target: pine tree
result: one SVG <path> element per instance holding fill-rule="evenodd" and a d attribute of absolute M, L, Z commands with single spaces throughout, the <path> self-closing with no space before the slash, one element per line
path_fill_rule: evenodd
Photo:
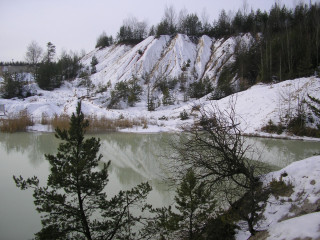
<path fill-rule="evenodd" d="M 189 169 L 185 175 L 176 191 L 175 204 L 176 211 L 171 210 L 171 207 L 167 208 L 159 208 L 152 211 L 157 214 L 154 219 L 149 222 L 146 230 L 153 235 L 161 235 L 161 239 L 165 239 L 163 237 L 167 237 L 166 239 L 180 239 L 197 240 L 204 239 L 202 235 L 207 222 L 214 213 L 216 202 L 212 196 L 211 192 L 204 183 L 198 180 L 195 175 L 193 170 Z"/>
<path fill-rule="evenodd" d="M 144 183 L 128 191 L 121 191 L 111 199 L 107 201 L 107 196 L 104 190 L 108 182 L 108 169 L 110 162 L 99 165 L 102 155 L 98 153 L 100 146 L 100 139 L 92 138 L 85 139 L 85 135 L 86 129 L 89 125 L 88 120 L 84 120 L 84 115 L 81 111 L 81 102 L 79 102 L 75 114 L 72 115 L 70 122 L 70 128 L 67 130 L 56 130 L 56 137 L 62 141 L 58 148 L 58 153 L 55 155 L 45 155 L 51 166 L 51 172 L 48 177 L 47 186 L 43 187 L 39 187 L 39 181 L 36 176 L 25 180 L 21 177 L 14 177 L 17 186 L 23 190 L 30 188 L 34 190 L 35 205 L 36 205 L 38 212 L 42 214 L 42 222 L 43 228 L 36 235 L 38 239 L 116 239 L 127 239 L 128 234 L 133 235 L 129 229 L 142 219 L 140 216 L 134 216 L 130 210 L 130 206 L 135 205 L 143 204 L 146 197 L 151 188 L 148 183 Z"/>
<path fill-rule="evenodd" d="M 97 60 L 96 56 L 93 56 L 90 65 L 91 63 L 91 72 L 92 74 L 96 73 L 97 69 L 96 71 L 96 65 L 98 64 L 98 60 Z"/>
<path fill-rule="evenodd" d="M 96 44 L 95 48 L 102 48 L 110 46 L 111 43 L 112 45 L 112 39 L 109 38 L 104 31 L 98 38 Z M 112 38 L 112 36 L 110 37 Z"/>
<path fill-rule="evenodd" d="M 56 54 L 56 49 L 55 45 L 54 45 L 50 42 L 48 42 L 47 45 L 47 51 L 45 57 L 45 59 L 44 60 L 49 63 L 53 61 L 54 60 L 55 52 Z"/>
<path fill-rule="evenodd" d="M 201 32 L 202 28 L 202 24 L 197 15 L 195 14 L 188 14 L 184 20 L 182 26 L 182 30 L 181 28 L 182 33 L 183 33 L 189 36 L 198 36 Z"/>
<path fill-rule="evenodd" d="M 45 55 L 45 57 L 43 61 L 40 65 L 36 76 L 36 80 L 40 88 L 47 90 L 52 90 L 55 88 L 60 87 L 62 80 L 62 78 L 60 70 L 58 65 L 54 60 L 56 50 L 54 45 L 50 42 L 48 42 L 47 45 L 47 51 Z"/>
<path fill-rule="evenodd" d="M 53 90 L 55 88 L 60 87 L 60 86 L 62 82 L 62 77 L 60 73 L 60 69 L 58 68 L 58 64 L 54 62 L 46 62 L 48 61 L 41 63 L 38 69 L 38 73 L 36 79 L 36 80 L 38 84 L 41 89 L 49 90 Z"/>
<path fill-rule="evenodd" d="M 183 238 L 184 239 L 194 240 L 197 239 L 201 239 L 201 233 L 204 226 L 209 217 L 213 213 L 215 206 L 215 202 L 212 197 L 210 191 L 206 187 L 204 183 L 199 181 L 196 177 L 193 170 L 189 169 L 183 179 L 179 187 L 176 192 L 177 194 L 175 198 L 176 207 L 179 212 L 175 218 L 180 219 L 179 223 L 180 229 L 178 230 Z"/>
<path fill-rule="evenodd" d="M 168 35 L 170 34 L 169 23 L 165 20 L 163 21 L 162 21 L 157 25 L 156 32 L 157 37 L 160 37 L 162 35 Z"/>

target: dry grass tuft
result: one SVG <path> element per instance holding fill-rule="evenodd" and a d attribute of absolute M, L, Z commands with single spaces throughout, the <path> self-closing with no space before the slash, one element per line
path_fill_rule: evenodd
<path fill-rule="evenodd" d="M 8 132 L 10 133 L 22 131 L 26 131 L 28 126 L 32 126 L 34 123 L 31 117 L 26 109 L 19 112 L 18 115 L 9 115 L 7 119 L 1 119 L 1 121 L 0 128 L 1 132 Z"/>
<path fill-rule="evenodd" d="M 85 118 L 89 120 L 89 128 L 86 130 L 90 133 L 105 132 L 114 132 L 120 129 L 130 128 L 142 126 L 144 129 L 148 128 L 148 119 L 144 118 L 144 117 L 133 119 L 126 118 L 122 116 L 117 119 L 110 119 L 106 117 L 86 116 Z M 0 119 L 0 131 L 5 132 L 9 132 L 26 131 L 28 126 L 30 126 L 34 124 L 30 116 L 26 110 L 20 112 L 17 116 L 12 116 L 7 119 Z M 58 129 L 65 130 L 69 129 L 70 116 L 66 114 L 56 115 L 50 119 L 48 115 L 44 113 L 39 121 L 43 125 L 51 125 L 53 129 Z"/>
<path fill-rule="evenodd" d="M 124 118 L 123 116 L 117 119 L 110 119 L 103 116 L 103 117 L 99 118 L 96 116 L 90 116 L 86 118 L 89 120 L 89 127 L 88 132 L 95 132 L 112 131 L 116 131 L 120 129 L 131 128 L 139 126 L 144 126 L 142 127 L 147 128 L 147 119 L 143 118 L 133 119 Z"/>
<path fill-rule="evenodd" d="M 281 178 L 279 181 L 275 179 L 272 179 L 271 183 L 270 181 L 270 189 L 272 194 L 277 198 L 280 196 L 285 197 L 290 197 L 293 192 L 293 186 L 291 182 L 287 183 L 285 183 Z"/>
<path fill-rule="evenodd" d="M 92 132 L 92 133 L 96 132 L 107 131 L 116 131 L 116 127 L 113 120 L 107 118 L 103 116 L 104 117 L 99 118 L 96 116 L 90 116 L 86 118 L 89 120 L 89 127 L 88 132 Z"/>
<path fill-rule="evenodd" d="M 62 130 L 67 130 L 69 128 L 69 124 L 70 118 L 67 114 L 63 114 L 59 115 L 56 114 L 49 122 L 54 129 L 58 128 Z"/>

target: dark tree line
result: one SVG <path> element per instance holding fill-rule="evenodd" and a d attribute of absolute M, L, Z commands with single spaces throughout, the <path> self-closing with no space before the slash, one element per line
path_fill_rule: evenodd
<path fill-rule="evenodd" d="M 277 80 L 281 81 L 287 79 L 313 75 L 319 66 L 319 41 L 320 19 L 320 6 L 316 4 L 311 6 L 303 5 L 298 5 L 293 11 L 276 5 L 272 8 L 269 14 L 267 23 L 263 32 L 263 36 L 258 45 L 255 51 L 255 55 L 258 61 L 260 55 L 259 67 L 258 65 L 259 72 L 258 79 L 264 82 L 268 82 L 272 80 Z"/>
<path fill-rule="evenodd" d="M 258 82 L 268 83 L 272 81 L 280 81 L 314 75 L 319 71 L 319 52 L 320 8 L 319 4 L 309 5 L 299 5 L 292 9 L 288 9 L 275 4 L 271 9 L 269 13 L 260 11 L 252 12 L 248 15 L 244 15 L 239 11 L 226 28 L 221 28 L 219 23 L 216 27 L 217 32 L 213 31 L 213 36 L 226 37 L 242 33 L 250 33 L 253 37 L 252 42 L 248 44 L 244 42 L 238 41 L 234 52 L 235 62 L 223 68 L 218 84 L 220 88 L 225 94 L 229 94 L 233 91 L 230 87 L 231 80 L 236 77 L 240 80 L 240 90 L 243 90 L 252 85 Z M 224 34 L 219 31 L 225 29 Z M 227 23 L 219 20 L 218 22 Z"/>
<path fill-rule="evenodd" d="M 0 64 L 0 66 L 28 66 L 31 65 L 27 62 L 21 61 L 17 61 L 5 62 L 1 61 Z"/>
<path fill-rule="evenodd" d="M 133 17 L 131 18 L 125 19 L 123 24 L 120 28 L 118 33 L 117 36 L 118 43 L 123 43 L 134 44 L 138 43 L 147 37 L 147 23 L 144 21 L 139 21 L 135 18 Z"/>
<path fill-rule="evenodd" d="M 79 61 L 81 57 L 74 53 L 68 54 L 66 52 L 62 53 L 61 57 L 55 62 L 55 47 L 50 41 L 47 45 L 47 50 L 44 58 L 39 64 L 38 69 L 35 76 L 40 88 L 48 90 L 51 90 L 60 86 L 63 80 L 67 80 L 76 77 L 81 67 Z"/>

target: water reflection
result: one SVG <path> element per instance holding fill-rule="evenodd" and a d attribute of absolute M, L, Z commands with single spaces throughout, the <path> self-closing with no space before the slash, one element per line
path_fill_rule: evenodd
<path fill-rule="evenodd" d="M 247 138 L 247 143 L 253 145 L 256 150 L 256 153 L 253 158 L 257 160 L 260 160 L 269 164 L 282 168 L 286 166 L 295 161 L 301 160 L 306 158 L 320 153 L 320 142 L 303 141 L 293 140 L 272 139 L 262 138 Z"/>
<path fill-rule="evenodd" d="M 120 133 L 116 134 L 98 135 L 101 140 L 101 146 L 100 150 L 103 155 L 105 160 L 112 160 L 112 166 L 119 169 L 124 169 L 128 168 L 140 175 L 141 178 L 152 179 L 159 179 L 163 176 L 162 165 L 166 163 L 161 159 L 160 161 L 160 155 L 167 151 L 169 146 L 166 144 L 171 135 L 167 134 L 133 134 Z M 125 175 L 120 170 L 119 174 Z"/>
<path fill-rule="evenodd" d="M 59 140 L 55 138 L 53 134 L 47 133 L 36 134 L 28 133 L 15 133 L 13 134 L 1 134 L 0 142 L 1 148 L 3 147 L 8 155 L 14 152 L 19 152 L 25 155 L 32 165 L 35 167 L 39 166 L 44 160 L 44 154 L 51 154 L 55 153 L 59 142 Z"/>

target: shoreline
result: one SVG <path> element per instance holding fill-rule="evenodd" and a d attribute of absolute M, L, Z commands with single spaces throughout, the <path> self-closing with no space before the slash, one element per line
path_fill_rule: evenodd
<path fill-rule="evenodd" d="M 98 134 L 117 133 L 121 133 L 144 134 L 149 134 L 168 133 L 172 134 L 177 133 L 184 133 L 179 127 L 168 127 L 153 125 L 148 125 L 147 129 L 142 127 L 141 126 L 116 130 L 99 130 L 91 132 L 89 130 L 88 134 Z M 245 137 L 256 138 L 254 137 L 261 138 L 269 139 L 284 140 L 301 141 L 310 142 L 320 142 L 320 138 L 304 137 L 291 135 L 282 134 L 280 135 L 265 133 L 266 132 L 247 133 L 246 132 L 241 135 Z M 50 125 L 35 124 L 34 126 L 28 126 L 26 131 L 21 132 L 40 133 L 53 133 L 55 132 L 54 128 Z"/>

